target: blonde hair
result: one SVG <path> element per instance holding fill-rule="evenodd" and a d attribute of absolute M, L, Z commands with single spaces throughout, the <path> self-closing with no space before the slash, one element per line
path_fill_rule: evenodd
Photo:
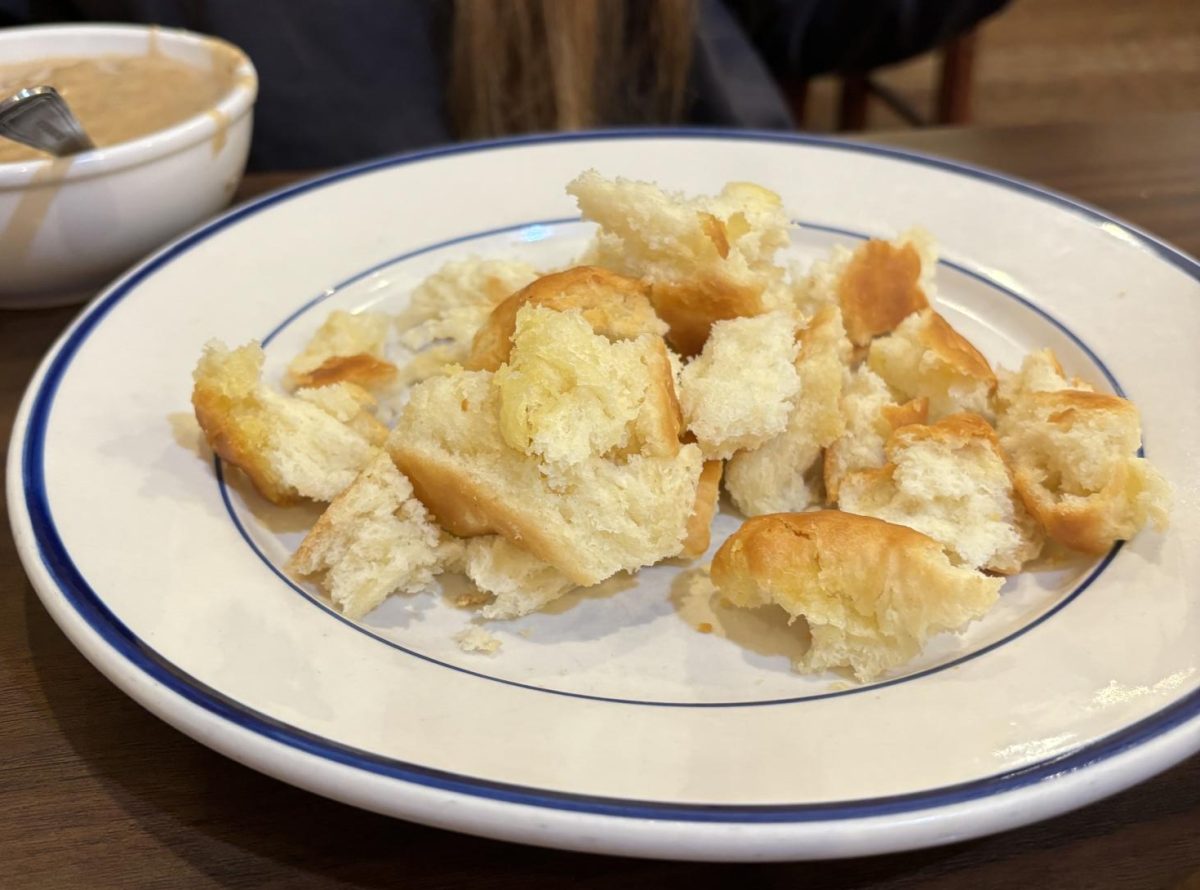
<path fill-rule="evenodd" d="M 448 98 L 452 122 L 460 138 L 481 138 L 524 132 L 577 129 L 618 124 L 666 123 L 679 120 L 684 110 L 694 28 L 694 0 L 455 0 Z"/>

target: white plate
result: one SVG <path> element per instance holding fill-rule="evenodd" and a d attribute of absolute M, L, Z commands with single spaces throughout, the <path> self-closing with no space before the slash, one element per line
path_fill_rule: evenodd
<path fill-rule="evenodd" d="M 1200 328 L 1200 268 L 1194 260 L 1085 206 L 991 173 L 888 149 L 789 136 L 666 132 L 563 136 L 439 150 L 350 169 L 244 206 L 165 249 L 114 285 L 65 334 L 36 375 L 17 420 L 9 468 L 10 511 L 21 558 L 46 607 L 86 656 L 129 695 L 184 732 L 252 767 L 327 796 L 408 819 L 495 837 L 582 850 L 695 859 L 818 858 L 883 852 L 973 837 L 1060 813 L 1137 782 L 1200 749 L 1200 600 L 1196 592 L 1200 514 L 1192 451 L 1200 433 L 1195 403 L 1200 375 L 1192 337 Z M 699 193 L 749 178 L 779 191 L 799 221 L 794 238 L 797 257 L 867 235 L 887 235 L 920 221 L 943 245 L 939 308 L 994 361 L 1014 366 L 1027 349 L 1053 345 L 1069 371 L 1134 399 L 1143 412 L 1146 450 L 1176 488 L 1172 528 L 1165 536 L 1147 532 L 1090 566 L 1009 581 L 998 609 L 963 635 L 941 637 L 908 669 L 873 687 L 790 672 L 787 635 L 761 615 L 722 616 L 730 638 L 695 632 L 705 605 L 681 594 L 683 566 L 647 570 L 637 585 L 568 601 L 563 608 L 495 629 L 505 644 L 499 657 L 463 654 L 450 638 L 468 619 L 436 594 L 392 599 L 360 626 L 341 619 L 279 570 L 303 526 L 222 481 L 218 468 L 185 445 L 191 369 L 206 339 L 267 340 L 268 372 L 275 374 L 331 307 L 402 306 L 410 287 L 446 259 L 474 252 L 560 262 L 588 235 L 562 185 L 587 166 Z M 738 521 L 721 515 L 714 546 Z"/>

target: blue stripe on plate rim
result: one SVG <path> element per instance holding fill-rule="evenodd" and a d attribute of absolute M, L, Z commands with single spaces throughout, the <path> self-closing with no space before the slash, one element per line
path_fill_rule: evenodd
<path fill-rule="evenodd" d="M 762 706 L 799 703 L 859 694 L 917 680 L 963 664 L 1005 645 L 1037 627 L 1058 613 L 1079 596 L 1106 570 L 1122 547 L 1120 541 L 1090 570 L 1079 584 L 1043 613 L 1011 634 L 958 658 L 897 678 L 837 691 L 791 698 L 724 702 L 689 702 L 630 699 L 572 692 L 501 678 L 449 663 L 409 648 L 343 616 L 322 599 L 309 593 L 272 562 L 256 543 L 234 507 L 221 459 L 214 456 L 215 479 L 223 504 L 232 523 L 247 546 L 275 577 L 293 591 L 344 624 L 384 645 L 425 661 L 467 675 L 518 688 L 572 698 L 656 707 L 719 708 Z M 543 228 L 581 222 L 578 216 L 524 222 L 459 236 L 402 253 L 359 272 L 317 295 L 289 314 L 259 342 L 265 348 L 283 331 L 306 313 L 350 286 L 397 263 L 446 247 L 535 227 Z M 1080 348 L 1099 369 L 1117 395 L 1125 396 L 1124 391 L 1110 370 L 1090 347 L 1061 321 L 1020 294 L 961 264 L 942 259 L 940 263 L 972 278 L 1019 302 L 1047 320 Z M 865 240 L 868 234 L 812 222 L 792 220 L 794 226 Z"/>
<path fill-rule="evenodd" d="M 125 275 L 91 305 L 63 337 L 32 397 L 20 462 L 25 503 L 42 563 L 71 607 L 104 642 L 130 664 L 183 699 L 236 726 L 321 759 L 425 787 L 501 802 L 619 818 L 731 823 L 778 823 L 857 819 L 924 811 L 1012 792 L 1113 758 L 1200 716 L 1200 690 L 1100 740 L 1070 752 L 1014 770 L 960 784 L 887 797 L 807 804 L 753 805 L 692 804 L 618 799 L 553 791 L 485 780 L 389 759 L 324 739 L 242 706 L 175 667 L 136 636 L 112 614 L 74 566 L 52 521 L 44 485 L 44 442 L 49 411 L 63 375 L 74 353 L 113 307 L 155 271 L 230 224 L 311 190 L 386 167 L 495 148 L 572 141 L 643 138 L 773 142 L 884 156 L 990 182 L 1061 207 L 1093 224 L 1111 226 L 1200 282 L 1200 263 L 1177 249 L 1086 204 L 1027 182 L 970 165 L 899 149 L 808 135 L 696 128 L 625 130 L 527 136 L 443 147 L 371 161 L 280 190 L 231 211 L 172 242 Z"/>

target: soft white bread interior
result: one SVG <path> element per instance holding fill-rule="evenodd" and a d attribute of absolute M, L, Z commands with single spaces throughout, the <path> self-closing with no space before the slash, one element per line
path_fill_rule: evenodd
<path fill-rule="evenodd" d="M 373 414 L 378 404 L 373 395 L 358 385 L 347 381 L 316 387 L 301 387 L 294 392 L 295 397 L 315 405 L 368 440 L 371 444 L 381 446 L 388 435 L 388 428 Z"/>
<path fill-rule="evenodd" d="M 374 454 L 379 428 L 360 416 L 369 413 L 374 400 L 364 391 L 344 382 L 335 393 L 308 392 L 304 398 L 279 394 L 261 381 L 264 352 L 255 342 L 230 351 L 224 344 L 214 340 L 207 344 L 194 372 L 192 402 L 196 417 L 211 448 L 224 460 L 241 469 L 265 498 L 282 506 L 306 498 L 328 502 L 349 485 Z M 352 402 L 362 409 L 356 414 L 351 413 Z"/>
<path fill-rule="evenodd" d="M 997 371 L 998 384 L 996 394 L 997 413 L 1002 414 L 1015 404 L 1022 401 L 1031 394 L 1039 392 L 1054 392 L 1064 390 L 1095 391 L 1091 385 L 1077 377 L 1068 379 L 1052 349 L 1045 348 L 1025 356 L 1019 371 L 1015 372 L 1002 368 Z"/>
<path fill-rule="evenodd" d="M 447 531 L 465 537 L 498 533 L 582 586 L 596 583 L 621 570 L 633 570 L 679 553 L 694 506 L 703 456 L 695 445 L 685 445 L 671 458 L 636 453 L 611 459 L 598 456 L 559 467 L 550 475 L 543 460 L 507 445 L 500 428 L 500 393 L 489 372 L 464 372 L 430 379 L 414 387 L 402 418 L 386 445 L 399 466 L 412 481 L 417 495 Z"/>
<path fill-rule="evenodd" d="M 523 550 L 497 534 L 469 539 L 466 543 L 464 572 L 480 590 L 493 595 L 492 600 L 483 605 L 478 614 L 485 619 L 505 620 L 517 618 L 537 610 L 576 587 L 575 583 L 552 566 Z"/>
<path fill-rule="evenodd" d="M 841 480 L 839 506 L 847 512 L 871 516 L 920 531 L 942 544 L 956 563 L 1001 574 L 1013 574 L 1042 551 L 1043 535 L 1014 490 L 1012 475 L 992 427 L 976 414 L 954 414 L 932 425 L 911 425 L 898 428 L 886 444 L 887 463 L 882 468 L 852 472 Z"/>
<path fill-rule="evenodd" d="M 981 353 L 932 309 L 926 309 L 908 316 L 891 334 L 872 341 L 868 356 L 869 367 L 884 380 L 902 400 L 928 398 L 928 419 L 935 421 L 954 413 L 969 412 L 978 414 L 990 420 L 994 416 L 990 401 L 998 383 L 990 366 Z"/>
<path fill-rule="evenodd" d="M 621 179 L 605 179 L 594 171 L 586 171 L 569 184 L 566 190 L 576 198 L 583 216 L 600 227 L 587 261 L 628 276 L 647 279 L 655 311 L 669 326 L 668 340 L 677 351 L 688 356 L 700 353 L 713 322 L 791 306 L 791 297 L 782 283 L 785 271 L 774 263 L 775 252 L 788 243 L 788 221 L 778 194 L 750 183 L 730 183 L 717 196 L 692 198 L 664 190 L 655 184 Z"/>
<path fill-rule="evenodd" d="M 341 612 L 351 618 L 361 618 L 394 593 L 415 593 L 430 586 L 435 575 L 444 569 L 463 545 L 443 534 L 414 495 L 410 482 L 397 470 L 389 456 L 381 450 L 348 487 L 331 502 L 291 559 L 289 568 L 298 575 L 314 578 Z"/>
<path fill-rule="evenodd" d="M 725 459 L 742 449 L 755 447 L 784 431 L 801 383 L 795 365 L 799 347 L 796 337 L 796 319 L 790 312 L 773 312 L 761 315 L 719 321 L 715 323 L 700 355 L 685 365 L 681 374 L 680 402 L 685 426 L 695 437 L 706 457 L 710 459 Z"/>
<path fill-rule="evenodd" d="M 1044 353 L 1029 356 L 1018 375 L 1007 375 L 998 427 L 1000 441 L 1013 463 L 1016 488 L 1030 512 L 1044 526 L 1049 537 L 1069 548 L 1102 555 L 1118 540 L 1128 540 L 1150 521 L 1161 531 L 1167 527 L 1170 498 L 1169 486 L 1155 468 L 1138 454 L 1141 437 L 1139 413 L 1133 403 L 1116 396 L 1072 388 L 1051 356 Z"/>
<path fill-rule="evenodd" d="M 841 406 L 845 425 L 844 432 L 824 451 L 823 472 L 826 504 L 837 505 L 841 481 L 848 473 L 881 467 L 886 461 L 884 446 L 894 430 L 904 425 L 923 423 L 927 420 L 928 399 L 915 399 L 901 405 L 896 402 L 887 384 L 866 365 L 861 365 L 852 371 L 845 370 Z"/>
<path fill-rule="evenodd" d="M 527 263 L 515 260 L 468 258 L 447 263 L 414 289 L 408 306 L 395 318 L 399 342 L 410 350 L 423 350 L 400 372 L 405 381 L 418 380 L 439 372 L 445 365 L 465 362 L 476 332 L 498 304 L 534 280 L 538 273 Z"/>
<path fill-rule="evenodd" d="M 840 404 L 845 366 L 850 350 L 837 306 L 827 305 L 820 308 L 797 335 L 799 347 L 794 366 L 801 384 L 791 406 L 784 431 L 755 449 L 736 453 L 726 466 L 725 485 L 739 511 L 748 516 L 802 510 L 821 500 L 821 451 L 841 435 L 845 426 Z"/>
<path fill-rule="evenodd" d="M 649 286 L 640 280 L 626 277 L 596 266 L 580 266 L 538 278 L 497 305 L 473 337 L 470 353 L 463 365 L 469 370 L 495 370 L 508 361 L 518 312 L 526 303 L 561 311 L 579 309 L 593 330 L 611 340 L 633 339 L 645 333 L 661 336 L 667 332 L 667 325 L 656 315 L 648 297 Z"/>
<path fill-rule="evenodd" d="M 911 529 L 869 517 L 831 511 L 798 514 L 776 514 L 750 519 L 721 546 L 712 562 L 711 577 L 722 594 L 735 606 L 753 608 L 776 603 L 794 619 L 805 618 L 811 633 L 811 646 L 795 665 L 799 670 L 816 672 L 832 668 L 849 668 L 860 681 L 871 680 L 913 658 L 933 634 L 958 629 L 987 612 L 996 600 L 1002 581 L 952 564 L 937 541 Z"/>
<path fill-rule="evenodd" d="M 632 340 L 612 341 L 594 332 L 580 309 L 560 311 L 529 303 L 518 310 L 509 361 L 498 369 L 492 383 L 498 393 L 500 432 L 507 446 L 545 461 L 549 473 L 557 466 L 582 463 L 592 457 L 634 453 L 668 457 L 679 453 L 680 412 L 674 389 L 674 378 L 663 339 L 647 333 Z"/>
<path fill-rule="evenodd" d="M 339 382 L 351 382 L 369 388 L 385 386 L 396 377 L 397 369 L 385 356 L 392 318 L 381 312 L 352 313 L 337 309 L 328 315 L 304 349 L 291 362 L 285 375 L 285 384 L 290 388 L 323 386 Z"/>
<path fill-rule="evenodd" d="M 848 338 L 857 347 L 867 346 L 874 337 L 890 332 L 912 313 L 927 307 L 932 296 L 938 257 L 935 243 L 929 233 L 919 228 L 913 228 L 891 241 L 872 239 L 852 250 L 840 245 L 834 247 L 828 258 L 817 261 L 795 287 L 797 306 L 811 313 L 821 306 L 832 304 L 840 307 Z"/>

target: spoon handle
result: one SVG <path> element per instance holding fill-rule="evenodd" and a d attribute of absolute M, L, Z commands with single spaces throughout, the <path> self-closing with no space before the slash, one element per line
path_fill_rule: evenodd
<path fill-rule="evenodd" d="M 69 155 L 92 149 L 94 145 L 57 91 L 51 86 L 38 86 L 22 90 L 0 102 L 0 135 L 56 156 Z"/>

